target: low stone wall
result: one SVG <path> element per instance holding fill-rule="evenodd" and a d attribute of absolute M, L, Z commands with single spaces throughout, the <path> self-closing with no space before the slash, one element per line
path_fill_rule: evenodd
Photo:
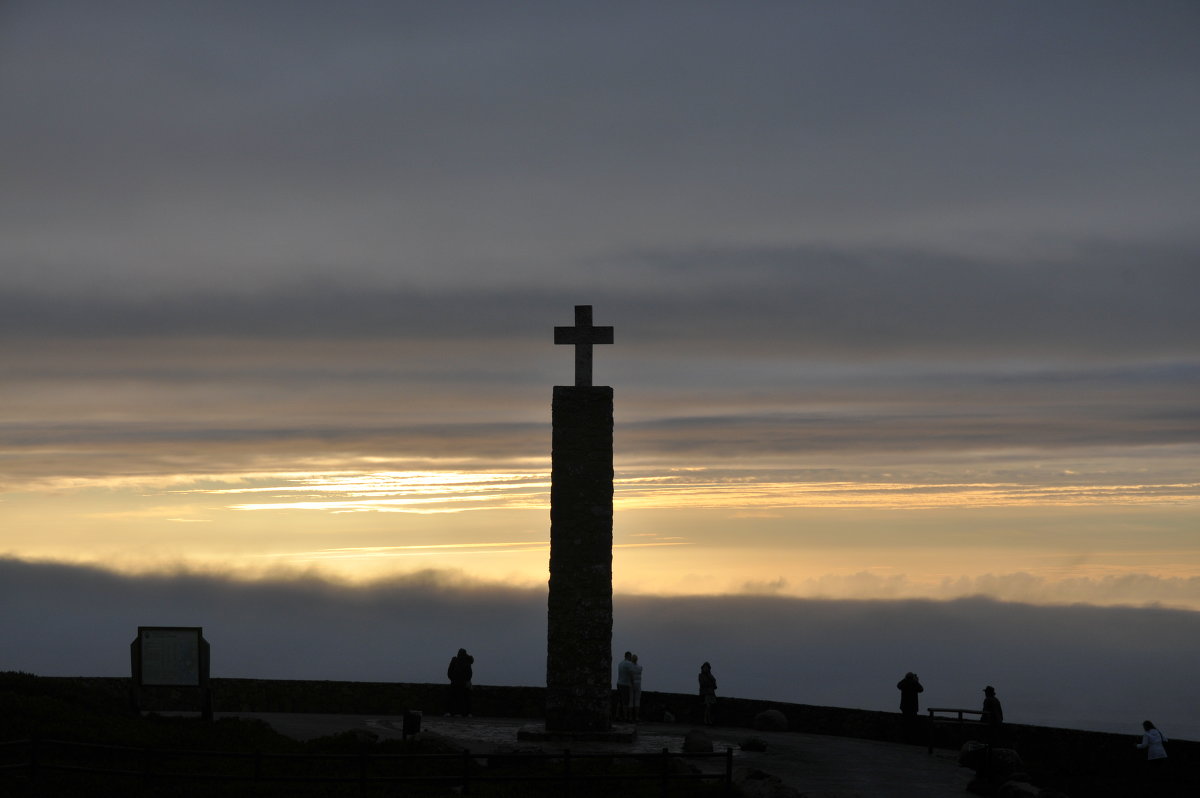
<path fill-rule="evenodd" d="M 240 711 L 369 714 L 397 714 L 410 709 L 437 716 L 448 710 L 448 684 L 228 679 L 212 679 L 215 711 L 235 712 Z M 471 689 L 472 713 L 481 716 L 541 718 L 544 712 L 545 688 L 478 685 Z"/>
<path fill-rule="evenodd" d="M 214 707 L 217 712 L 284 712 L 395 715 L 410 709 L 438 716 L 446 711 L 447 684 L 235 679 L 212 679 Z M 1136 780 L 1145 754 L 1135 749 L 1136 734 L 1122 735 L 1019 724 L 1005 724 L 1002 746 L 1017 749 L 1038 783 L 1076 786 L 1086 781 Z M 718 725 L 752 729 L 755 715 L 770 708 L 784 713 L 790 731 L 924 745 L 928 744 L 927 718 L 922 716 L 915 732 L 905 728 L 899 713 L 723 697 L 719 697 L 716 718 Z M 472 689 L 473 711 L 478 716 L 543 718 L 545 688 L 479 685 Z M 642 694 L 642 718 L 648 722 L 661 721 L 669 711 L 677 723 L 699 725 L 703 714 L 697 695 L 649 691 Z M 1168 746 L 1174 772 L 1180 775 L 1200 774 L 1200 742 L 1171 741 Z M 973 726 L 938 725 L 935 742 L 938 748 L 956 750 L 967 740 L 975 737 Z M 132 684 L 129 678 L 82 678 L 76 679 L 124 701 Z M 175 702 L 185 707 L 194 699 L 183 692 L 160 688 L 161 710 Z"/>

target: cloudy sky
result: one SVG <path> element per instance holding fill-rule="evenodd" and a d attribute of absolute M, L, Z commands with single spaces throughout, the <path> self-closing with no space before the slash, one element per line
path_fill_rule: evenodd
<path fill-rule="evenodd" d="M 551 336 L 584 303 L 615 330 L 615 345 L 597 348 L 596 380 L 616 393 L 615 589 L 624 596 L 954 600 L 972 596 L 1043 606 L 1079 603 L 1200 610 L 1200 312 L 1200 48 L 1200 8 L 1190 2 L 491 3 L 487 2 L 15 2 L 0 4 L 0 551 L 10 566 L 99 566 L 129 578 L 326 579 L 367 590 L 423 572 L 446 584 L 543 591 L 547 574 L 550 386 L 572 381 L 572 354 Z"/>

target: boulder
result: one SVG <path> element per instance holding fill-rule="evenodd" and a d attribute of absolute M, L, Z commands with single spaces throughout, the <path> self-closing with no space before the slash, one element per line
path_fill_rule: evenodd
<path fill-rule="evenodd" d="M 968 741 L 962 746 L 958 759 L 960 765 L 973 769 L 981 776 L 986 776 L 998 784 L 1015 779 L 1017 775 L 1024 776 L 1026 771 L 1023 761 L 1015 750 L 1004 748 L 993 748 L 975 741 Z"/>
<path fill-rule="evenodd" d="M 1038 798 L 1041 792 L 1036 786 L 1024 781 L 1008 781 L 1001 785 L 995 794 L 999 798 Z"/>
<path fill-rule="evenodd" d="M 1014 749 L 992 748 L 990 759 L 985 760 L 984 769 L 978 773 L 999 784 L 1011 781 L 1018 782 L 1028 782 L 1030 778 L 1020 756 Z"/>
<path fill-rule="evenodd" d="M 753 720 L 753 728 L 760 731 L 784 732 L 788 730 L 788 722 L 786 717 L 783 712 L 773 709 L 769 709 L 758 713 Z"/>
<path fill-rule="evenodd" d="M 995 784 L 980 778 L 974 776 L 965 788 L 967 792 L 976 795 L 984 796 L 986 798 L 994 798 L 997 788 Z"/>
<path fill-rule="evenodd" d="M 985 744 L 971 740 L 965 741 L 960 749 L 958 760 L 958 765 L 974 769 L 975 763 L 980 755 L 980 752 L 985 751 L 987 747 Z"/>
<path fill-rule="evenodd" d="M 992 796 L 1006 795 L 1010 798 L 1019 798 L 1030 795 L 1038 795 L 1037 788 L 1033 787 L 1020 755 L 1014 749 L 994 748 L 975 741 L 967 741 L 960 751 L 959 764 L 974 770 L 976 775 L 967 787 L 968 791 L 979 795 Z"/>
<path fill-rule="evenodd" d="M 713 750 L 713 742 L 708 733 L 700 729 L 693 729 L 687 732 L 683 742 L 683 752 L 688 753 L 711 753 Z"/>
<path fill-rule="evenodd" d="M 735 794 L 744 798 L 803 798 L 803 794 L 794 788 L 790 787 L 777 777 L 754 768 L 738 768 L 734 770 L 733 779 Z"/>

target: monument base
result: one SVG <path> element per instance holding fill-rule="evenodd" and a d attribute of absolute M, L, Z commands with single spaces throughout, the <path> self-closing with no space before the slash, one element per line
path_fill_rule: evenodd
<path fill-rule="evenodd" d="M 544 725 L 531 725 L 520 728 L 517 735 L 518 740 L 529 741 L 575 742 L 579 743 L 594 742 L 631 743 L 637 738 L 637 730 L 635 725 L 615 725 L 607 730 L 573 731 L 548 731 Z"/>

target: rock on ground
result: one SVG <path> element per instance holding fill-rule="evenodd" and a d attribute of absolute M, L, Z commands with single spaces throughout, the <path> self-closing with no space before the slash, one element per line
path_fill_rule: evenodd
<path fill-rule="evenodd" d="M 692 729 L 686 733 L 683 743 L 683 751 L 686 753 L 706 753 L 714 751 L 712 737 L 705 731 L 698 729 Z"/>
<path fill-rule="evenodd" d="M 788 722 L 786 717 L 783 712 L 773 709 L 769 709 L 758 713 L 753 720 L 753 728 L 760 731 L 764 731 L 783 732 L 788 730 Z"/>
<path fill-rule="evenodd" d="M 736 768 L 733 774 L 733 779 L 735 794 L 743 798 L 802 798 L 802 793 L 786 784 L 779 778 L 754 768 Z"/>

